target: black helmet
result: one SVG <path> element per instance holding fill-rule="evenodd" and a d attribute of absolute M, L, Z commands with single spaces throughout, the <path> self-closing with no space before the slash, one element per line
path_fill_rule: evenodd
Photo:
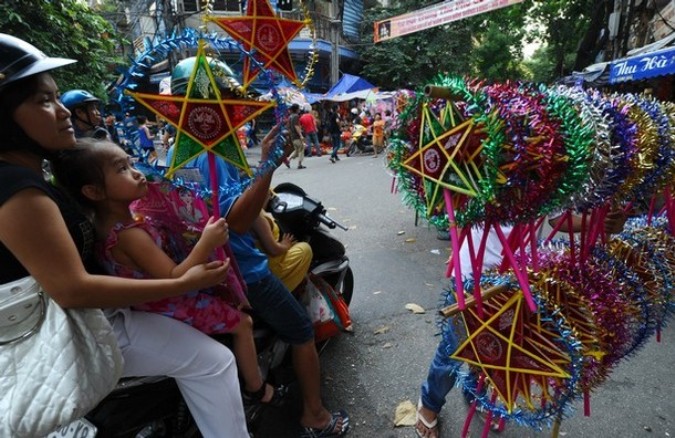
<path fill-rule="evenodd" d="M 26 77 L 47 71 L 69 64 L 77 62 L 76 60 L 61 58 L 52 58 L 48 57 L 42 52 L 32 45 L 20 39 L 6 34 L 0 33 L 0 90 L 13 82 Z"/>

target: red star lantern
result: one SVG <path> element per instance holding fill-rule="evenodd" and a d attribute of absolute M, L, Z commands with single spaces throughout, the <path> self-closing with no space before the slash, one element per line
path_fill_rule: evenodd
<path fill-rule="evenodd" d="M 250 174 L 248 163 L 236 135 L 236 130 L 266 110 L 274 106 L 273 102 L 264 102 L 230 99 L 223 100 L 217 83 L 205 53 L 205 44 L 200 41 L 194 67 L 192 71 L 185 96 L 169 96 L 156 94 L 130 93 L 132 97 L 156 114 L 164 118 L 177 129 L 174 152 L 168 175 L 173 173 L 178 168 L 205 151 L 214 153 Z"/>
<path fill-rule="evenodd" d="M 211 19 L 234 39 L 242 44 L 244 50 L 252 52 L 255 59 L 261 63 L 264 68 L 270 68 L 284 75 L 296 85 L 301 86 L 293 66 L 288 48 L 290 41 L 297 36 L 306 23 L 305 21 L 290 20 L 277 17 L 274 12 L 268 0 L 248 0 L 247 5 L 246 16 L 213 18 Z M 243 87 L 246 89 L 259 73 L 259 69 L 252 67 L 249 58 L 245 56 L 243 70 Z"/>
<path fill-rule="evenodd" d="M 559 365 L 570 363 L 569 357 L 557 347 L 554 341 L 555 335 L 542 329 L 536 316 L 525 308 L 523 292 L 519 291 L 508 298 L 501 296 L 486 302 L 484 318 L 480 318 L 474 310 L 469 308 L 461 313 L 468 337 L 457 349 L 451 357 L 477 367 L 485 374 L 510 413 L 516 408 L 516 399 L 521 395 L 528 403 L 532 403 L 531 385 L 541 382 L 542 389 L 548 379 L 566 379 L 571 376 Z"/>
<path fill-rule="evenodd" d="M 402 165 L 425 180 L 425 195 L 427 206 L 427 212 L 431 213 L 442 200 L 439 188 L 444 187 L 462 195 L 474 196 L 477 194 L 474 179 L 466 174 L 477 172 L 477 168 L 470 167 L 480 152 L 480 148 L 469 148 L 473 143 L 469 141 L 475 124 L 472 119 L 462 122 L 447 129 L 433 115 L 425 103 L 422 114 L 422 128 L 419 141 L 419 149 L 408 157 Z M 451 124 L 455 123 L 455 119 L 449 119 Z M 447 178 L 451 173 L 454 178 Z"/>

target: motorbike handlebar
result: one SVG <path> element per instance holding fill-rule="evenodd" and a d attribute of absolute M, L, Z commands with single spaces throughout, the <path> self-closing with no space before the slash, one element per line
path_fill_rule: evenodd
<path fill-rule="evenodd" d="M 348 231 L 348 228 L 344 226 L 322 213 L 319 213 L 317 217 L 320 222 L 326 226 L 331 229 L 335 229 L 337 227 L 345 231 Z"/>

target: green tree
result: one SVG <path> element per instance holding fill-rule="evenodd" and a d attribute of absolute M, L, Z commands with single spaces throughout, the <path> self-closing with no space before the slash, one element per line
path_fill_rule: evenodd
<path fill-rule="evenodd" d="M 476 16 L 468 20 L 474 33 L 475 46 L 472 51 L 471 60 L 474 71 L 479 77 L 494 81 L 524 79 L 524 69 L 522 65 L 523 54 L 522 50 L 523 42 L 527 36 L 525 29 L 525 20 L 526 10 L 523 4 L 516 5 Z"/>
<path fill-rule="evenodd" d="M 595 0 L 527 0 L 525 4 L 532 2 L 528 10 L 528 27 L 533 30 L 531 37 L 537 38 L 549 47 L 547 53 L 551 57 L 553 66 L 550 77 L 543 79 L 548 82 L 569 74 L 573 71 L 575 62 L 580 46 L 580 42 L 589 29 L 589 23 L 597 7 L 596 3 L 603 3 Z"/>
<path fill-rule="evenodd" d="M 464 20 L 375 44 L 373 44 L 373 22 L 420 8 L 434 2 L 430 1 L 421 2 L 410 0 L 405 0 L 398 8 L 378 8 L 370 9 L 364 22 L 364 37 L 360 47 L 361 57 L 364 62 L 362 73 L 367 79 L 378 85 L 387 89 L 404 88 L 416 88 L 424 85 L 440 73 L 467 74 L 471 73 L 470 58 L 472 42 L 469 23 Z"/>
<path fill-rule="evenodd" d="M 104 19 L 89 8 L 85 2 L 78 0 L 38 0 L 34 1 L 16 0 L 0 0 L 0 29 L 4 32 L 28 41 L 50 56 L 77 59 L 77 63 L 62 69 L 55 70 L 54 75 L 62 91 L 74 88 L 87 89 L 101 98 L 105 97 L 104 84 L 109 82 L 115 75 L 114 66 L 118 60 L 114 52 L 119 43 L 111 25 Z"/>
<path fill-rule="evenodd" d="M 422 84 L 440 72 L 472 76 L 498 81 L 523 79 L 541 82 L 551 82 L 573 71 L 575 64 L 584 63 L 593 49 L 586 44 L 580 44 L 581 40 L 593 39 L 602 27 L 607 0 L 526 0 L 518 4 L 445 25 L 375 44 L 372 43 L 372 22 L 420 9 L 436 1 L 426 1 L 400 0 L 396 8 L 374 8 L 367 11 L 361 54 L 365 63 L 363 74 L 379 85 L 396 87 Z M 522 44 L 534 41 L 541 42 L 541 48 L 534 59 L 527 61 L 523 59 Z"/>

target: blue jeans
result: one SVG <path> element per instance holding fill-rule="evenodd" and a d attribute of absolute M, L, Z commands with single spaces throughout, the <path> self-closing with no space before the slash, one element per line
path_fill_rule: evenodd
<path fill-rule="evenodd" d="M 247 284 L 247 296 L 255 314 L 268 324 L 280 337 L 284 341 L 292 345 L 301 345 L 314 339 L 313 325 L 306 310 L 302 305 L 287 289 L 275 275 L 271 274 L 254 283 Z"/>
<path fill-rule="evenodd" d="M 458 346 L 458 342 L 456 336 L 452 330 L 448 330 L 449 333 L 443 334 L 430 365 L 427 378 L 421 387 L 421 399 L 423 406 L 434 412 L 439 413 L 445 403 L 445 398 L 455 384 L 456 380 L 456 372 L 463 362 L 450 359 L 450 355 L 455 351 Z"/>
<path fill-rule="evenodd" d="M 317 133 L 315 132 L 313 133 L 309 133 L 305 134 L 305 136 L 310 155 L 312 154 L 312 145 L 315 145 L 316 149 L 316 154 L 317 156 L 321 156 L 321 148 L 318 139 Z"/>
<path fill-rule="evenodd" d="M 333 158 L 337 158 L 338 151 L 341 146 L 341 133 L 339 132 L 331 134 L 332 151 L 331 156 Z"/>

